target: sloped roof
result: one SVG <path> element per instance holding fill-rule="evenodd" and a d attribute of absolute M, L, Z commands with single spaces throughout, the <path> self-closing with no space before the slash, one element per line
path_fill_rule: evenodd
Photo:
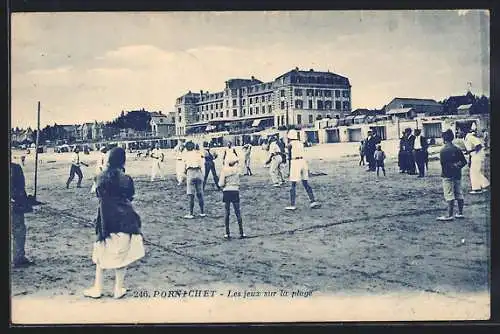
<path fill-rule="evenodd" d="M 277 77 L 275 80 L 277 80 L 283 77 L 287 77 L 292 75 L 294 74 L 298 74 L 301 76 L 318 76 L 318 75 L 334 77 L 335 78 L 342 79 L 343 83 L 349 84 L 349 80 L 348 78 L 332 72 L 314 71 L 315 70 L 304 71 L 296 69 L 292 69 L 292 70 L 285 73 Z"/>
<path fill-rule="evenodd" d="M 426 99 L 412 98 L 408 98 L 396 97 L 390 102 L 392 103 L 396 101 L 400 101 L 402 102 L 419 104 L 430 105 L 438 105 L 440 104 L 436 101 L 432 99 Z"/>

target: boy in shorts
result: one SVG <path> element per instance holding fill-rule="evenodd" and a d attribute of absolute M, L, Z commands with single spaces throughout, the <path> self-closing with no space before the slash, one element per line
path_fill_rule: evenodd
<path fill-rule="evenodd" d="M 222 170 L 218 185 L 223 189 L 223 201 L 225 205 L 225 233 L 224 238 L 227 240 L 231 239 L 230 234 L 229 224 L 230 208 L 232 203 L 239 227 L 240 239 L 246 238 L 246 236 L 243 231 L 242 218 L 241 218 L 239 193 L 240 179 L 240 172 L 238 164 L 238 158 L 235 156 L 230 158 L 226 158 L 226 164 Z"/>
<path fill-rule="evenodd" d="M 297 130 L 291 129 L 288 133 L 289 144 L 288 144 L 290 167 L 290 174 L 289 179 L 291 183 L 290 195 L 291 205 L 285 208 L 287 210 L 296 210 L 296 186 L 297 182 L 301 181 L 308 195 L 310 202 L 310 208 L 319 208 L 321 205 L 316 201 L 311 187 L 308 182 L 309 171 L 307 162 L 305 159 L 304 143 L 299 140 Z"/>
<path fill-rule="evenodd" d="M 187 193 L 189 200 L 189 214 L 185 215 L 184 218 L 189 219 L 194 219 L 194 193 L 197 196 L 200 209 L 200 217 L 205 217 L 204 208 L 204 202 L 202 189 L 203 177 L 202 167 L 204 163 L 204 159 L 199 151 L 195 150 L 195 145 L 192 141 L 188 141 L 185 145 L 186 152 L 183 154 L 184 168 L 186 179 Z"/>
<path fill-rule="evenodd" d="M 440 159 L 442 170 L 442 179 L 443 191 L 445 200 L 448 204 L 448 216 L 441 216 L 436 219 L 439 221 L 450 221 L 454 219 L 454 217 L 460 219 L 464 218 L 463 213 L 464 200 L 462 192 L 461 180 L 462 168 L 468 164 L 462 152 L 458 147 L 452 144 L 454 137 L 453 130 L 447 130 L 442 135 L 444 146 L 440 152 Z M 456 199 L 459 213 L 454 216 L 454 203 Z"/>

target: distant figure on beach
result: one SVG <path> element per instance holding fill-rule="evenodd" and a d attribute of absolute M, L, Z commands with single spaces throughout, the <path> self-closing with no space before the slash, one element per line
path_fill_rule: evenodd
<path fill-rule="evenodd" d="M 250 166 L 251 166 L 251 157 L 252 145 L 248 143 L 241 148 L 243 148 L 244 156 L 245 171 L 244 175 L 248 175 L 251 176 L 252 174 Z"/>
<path fill-rule="evenodd" d="M 360 157 L 359 166 L 363 165 L 364 167 L 365 165 L 365 140 L 361 140 L 359 146 L 359 153 Z"/>
<path fill-rule="evenodd" d="M 223 190 L 223 202 L 225 206 L 225 216 L 224 220 L 225 226 L 225 233 L 224 238 L 228 241 L 231 237 L 229 224 L 230 216 L 230 208 L 232 203 L 237 221 L 241 240 L 247 236 L 244 234 L 240 207 L 240 198 L 239 194 L 240 178 L 239 161 L 237 157 L 233 156 L 226 159 L 227 164 L 222 168 L 219 185 Z"/>
<path fill-rule="evenodd" d="M 405 157 L 406 155 L 406 161 L 407 173 L 410 175 L 414 175 L 416 174 L 416 170 L 414 154 L 415 141 L 415 137 L 412 133 L 412 129 L 407 127 L 406 132 L 407 139 L 405 148 L 406 150 Z"/>
<path fill-rule="evenodd" d="M 234 158 L 238 159 L 238 155 L 235 148 L 234 149 L 233 145 L 231 141 L 228 141 L 227 146 L 224 151 L 223 156 L 223 166 L 227 165 L 226 164 L 226 159 L 229 160 L 233 160 Z"/>
<path fill-rule="evenodd" d="M 216 152 L 212 152 L 210 148 L 210 146 L 208 146 L 205 151 L 204 154 L 204 167 L 205 173 L 203 181 L 203 190 L 205 190 L 207 180 L 210 173 L 212 173 L 213 179 L 216 186 L 218 190 L 222 190 L 221 189 L 218 184 L 218 180 L 219 181 L 215 167 L 215 162 L 214 160 L 218 157 Z"/>
<path fill-rule="evenodd" d="M 290 174 L 289 179 L 291 183 L 290 196 L 290 205 L 285 208 L 287 210 L 296 210 L 296 188 L 297 182 L 301 181 L 305 190 L 306 190 L 310 203 L 310 208 L 319 208 L 321 205 L 315 200 L 312 188 L 311 187 L 308 182 L 309 172 L 307 161 L 305 159 L 304 143 L 299 140 L 297 131 L 293 129 L 290 129 L 287 136 L 289 141 L 288 148 L 290 153 L 289 157 L 290 163 Z"/>
<path fill-rule="evenodd" d="M 385 152 L 382 149 L 380 144 L 379 143 L 376 147 L 376 150 L 374 154 L 374 158 L 376 166 L 376 172 L 378 177 L 379 175 L 379 169 L 381 169 L 383 173 L 384 176 L 386 176 L 386 174 L 384 162 L 386 158 Z"/>
<path fill-rule="evenodd" d="M 162 166 L 162 164 L 164 160 L 164 154 L 159 147 L 159 145 L 156 145 L 154 149 L 151 151 L 150 156 L 153 160 L 151 176 L 151 182 L 153 182 L 158 174 L 159 174 L 160 178 L 164 179 L 165 175 Z"/>
<path fill-rule="evenodd" d="M 398 160 L 399 172 L 402 173 L 406 173 L 407 169 L 406 144 L 407 146 L 407 132 L 403 130 L 401 138 L 400 139 L 399 145 Z"/>
<path fill-rule="evenodd" d="M 205 217 L 204 208 L 204 201 L 202 184 L 203 182 L 203 176 L 202 172 L 204 161 L 203 157 L 198 150 L 195 149 L 195 145 L 191 140 L 185 143 L 186 152 L 183 155 L 183 159 L 186 182 L 186 191 L 189 201 L 189 213 L 183 217 L 189 219 L 194 219 L 194 197 L 196 193 L 200 210 L 200 217 Z M 218 183 L 216 187 L 219 187 Z"/>
<path fill-rule="evenodd" d="M 418 170 L 418 178 L 424 177 L 425 173 L 425 166 L 428 153 L 427 154 L 428 148 L 427 138 L 421 135 L 421 129 L 414 129 L 414 137 L 413 156 L 417 166 Z"/>
<path fill-rule="evenodd" d="M 93 247 L 92 260 L 96 266 L 94 286 L 84 291 L 84 296 L 94 298 L 102 297 L 104 278 L 104 269 L 114 269 L 115 273 L 114 298 L 122 298 L 127 292 L 124 283 L 127 266 L 144 257 L 145 253 L 141 228 L 141 219 L 131 204 L 135 194 L 134 184 L 132 178 L 124 173 L 124 167 L 126 159 L 126 151 L 120 147 L 114 147 L 109 153 L 105 170 L 98 177 L 96 194 L 99 200 L 99 208 L 96 221 L 96 240 Z"/>
<path fill-rule="evenodd" d="M 177 182 L 179 186 L 181 185 L 185 178 L 184 171 L 184 165 L 182 156 L 184 151 L 184 145 L 182 141 L 178 141 L 177 145 L 174 147 L 174 151 L 176 158 L 176 176 Z"/>
<path fill-rule="evenodd" d="M 70 184 L 73 180 L 75 176 L 75 173 L 78 177 L 77 186 L 77 188 L 81 188 L 81 183 L 83 178 L 83 174 L 81 170 L 81 165 L 89 167 L 88 166 L 88 165 L 80 160 L 79 149 L 78 147 L 75 147 L 71 164 L 69 177 L 66 183 L 66 188 L 68 189 Z"/>
<path fill-rule="evenodd" d="M 271 181 L 274 187 L 278 187 L 285 183 L 282 170 L 283 168 L 282 161 L 283 163 L 282 157 L 281 150 L 277 142 L 277 138 L 273 136 L 270 138 L 269 153 L 269 157 L 267 162 L 266 160 L 266 164 L 270 164 L 270 173 Z"/>
<path fill-rule="evenodd" d="M 365 155 L 368 163 L 368 167 L 367 171 L 375 171 L 376 169 L 374 157 L 374 154 L 376 149 L 376 145 L 380 143 L 378 136 L 376 136 L 373 132 L 373 130 L 369 130 L 368 135 L 365 141 Z"/>
<path fill-rule="evenodd" d="M 464 198 L 462 193 L 461 178 L 462 173 L 461 169 L 467 165 L 467 161 L 459 148 L 452 143 L 454 135 L 452 130 L 446 130 L 442 135 L 444 145 L 440 152 L 441 173 L 444 198 L 448 205 L 448 212 L 446 216 L 441 216 L 436 219 L 439 221 L 450 221 L 456 218 L 460 219 L 464 218 L 463 214 Z M 458 206 L 458 214 L 454 216 L 454 203 L 456 199 Z"/>

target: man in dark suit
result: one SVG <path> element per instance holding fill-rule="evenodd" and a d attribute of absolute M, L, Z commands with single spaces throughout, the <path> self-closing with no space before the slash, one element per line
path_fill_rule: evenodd
<path fill-rule="evenodd" d="M 421 133 L 421 129 L 414 129 L 414 133 L 413 156 L 417 166 L 418 170 L 418 177 L 424 177 L 425 173 L 425 165 L 427 153 L 428 145 L 427 140 Z"/>
<path fill-rule="evenodd" d="M 410 175 L 415 175 L 416 173 L 416 169 L 414 155 L 415 136 L 410 128 L 406 128 L 407 136 L 407 145 L 405 146 L 407 158 L 407 173 Z"/>
<path fill-rule="evenodd" d="M 365 148 L 366 156 L 369 166 L 367 170 L 368 171 L 375 171 L 376 169 L 375 163 L 374 154 L 376 150 L 376 145 L 380 143 L 381 142 L 380 137 L 373 133 L 373 130 L 370 129 L 368 132 L 368 136 L 365 142 L 366 144 Z"/>
<path fill-rule="evenodd" d="M 26 258 L 25 253 L 26 229 L 25 220 L 25 213 L 32 212 L 32 207 L 25 190 L 25 179 L 22 168 L 18 163 L 11 162 L 10 166 L 11 170 L 10 188 L 11 208 L 11 225 L 12 237 L 14 246 L 13 263 L 15 267 L 27 266 L 33 264 L 33 262 Z"/>

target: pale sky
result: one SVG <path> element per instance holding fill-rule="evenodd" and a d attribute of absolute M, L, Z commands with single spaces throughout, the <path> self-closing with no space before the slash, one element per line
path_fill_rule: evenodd
<path fill-rule="evenodd" d="M 380 108 L 395 97 L 408 97 L 441 99 L 466 92 L 468 82 L 472 82 L 472 93 L 489 95 L 489 15 L 486 11 L 463 10 L 419 11 L 375 11 L 219 12 L 67 13 L 16 13 L 11 16 L 11 126 L 36 127 L 37 100 L 42 102 L 41 127 L 50 124 L 72 124 L 93 121 L 110 121 L 122 111 L 144 108 L 151 111 L 173 111 L 176 98 L 190 90 L 196 92 L 201 89 L 213 92 L 222 90 L 227 78 L 249 78 L 253 76 L 267 82 L 296 67 L 306 70 L 330 71 L 348 77 L 352 86 L 352 108 Z"/>

